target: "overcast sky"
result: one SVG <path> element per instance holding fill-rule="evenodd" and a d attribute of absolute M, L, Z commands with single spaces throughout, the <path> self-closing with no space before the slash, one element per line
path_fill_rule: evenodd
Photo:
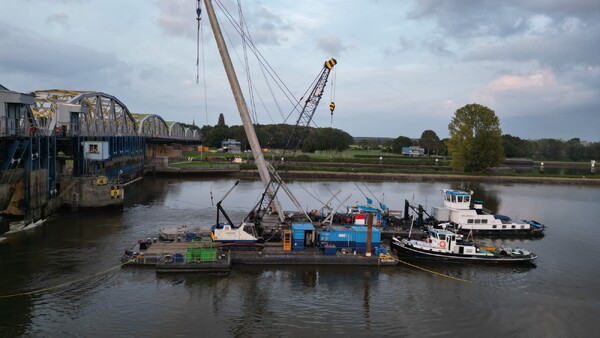
<path fill-rule="evenodd" d="M 297 99 L 302 96 L 320 71 L 325 60 L 334 57 L 338 62 L 335 72 L 335 110 L 332 124 L 328 107 L 331 98 L 332 76 L 315 115 L 316 126 L 340 128 L 354 136 L 407 137 L 418 138 L 425 129 L 432 129 L 442 138 L 449 136 L 447 126 L 456 109 L 470 103 L 485 104 L 498 115 L 503 133 L 527 139 L 554 138 L 600 141 L 600 0 L 540 0 L 476 1 L 318 0 L 242 0 L 241 7 L 254 44 Z M 241 123 L 205 11 L 202 15 L 200 83 L 196 84 L 196 0 L 3 0 L 0 15 L 0 84 L 19 92 L 56 88 L 99 91 L 116 96 L 133 112 L 158 114 L 167 120 L 215 125 L 221 112 L 228 126 Z M 282 123 L 292 110 L 292 105 L 272 82 L 272 95 L 255 57 L 248 51 L 250 76 L 255 88 L 256 123 Z M 215 7 L 247 101 L 251 106 L 241 40 L 219 6 L 221 2 L 238 21 L 239 15 L 236 0 L 215 0 Z M 296 113 L 287 122 L 295 123 Z"/>

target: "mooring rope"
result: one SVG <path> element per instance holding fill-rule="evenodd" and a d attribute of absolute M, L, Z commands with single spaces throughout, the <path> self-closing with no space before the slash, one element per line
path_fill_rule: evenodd
<path fill-rule="evenodd" d="M 414 268 L 440 276 L 446 278 L 468 283 L 472 283 L 471 281 L 452 276 L 438 272 L 428 269 L 409 263 L 398 258 L 392 256 L 394 259 L 401 263 Z"/>
<path fill-rule="evenodd" d="M 5 298 L 9 298 L 13 297 L 30 295 L 44 292 L 56 289 L 72 284 L 76 283 L 95 277 L 105 274 L 111 271 L 121 267 L 133 261 L 128 259 L 128 261 L 100 272 L 92 275 L 86 276 L 70 281 L 66 282 L 53 286 L 31 291 L 12 294 L 6 295 L 0 295 L 0 299 Z"/>

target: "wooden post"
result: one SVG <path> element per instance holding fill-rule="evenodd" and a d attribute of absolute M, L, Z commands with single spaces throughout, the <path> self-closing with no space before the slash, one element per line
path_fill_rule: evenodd
<path fill-rule="evenodd" d="M 371 257 L 371 251 L 372 233 L 373 217 L 373 213 L 369 212 L 368 214 L 368 218 L 367 227 L 368 227 L 367 234 L 366 253 L 366 257 Z"/>

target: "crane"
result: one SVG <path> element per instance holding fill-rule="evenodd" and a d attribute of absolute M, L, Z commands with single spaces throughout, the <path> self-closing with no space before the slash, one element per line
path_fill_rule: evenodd
<path fill-rule="evenodd" d="M 309 126 L 315 113 L 322 96 L 329 76 L 331 71 L 338 62 L 333 58 L 329 58 L 324 64 L 322 69 L 319 74 L 315 85 L 312 89 L 307 99 L 293 129 L 284 151 L 288 150 L 294 138 L 295 131 L 299 125 L 305 126 Z M 263 215 L 268 209 L 280 188 L 284 190 L 298 210 L 306 217 L 308 221 L 312 221 L 293 194 L 285 184 L 276 170 L 270 163 L 267 163 L 267 167 L 271 175 L 271 179 L 263 194 L 261 199 L 256 205 L 251 214 L 255 222 L 259 222 Z M 296 152 L 302 140 L 299 138 L 292 150 Z M 335 107 L 334 102 L 330 102 L 330 109 L 332 115 Z"/>
<path fill-rule="evenodd" d="M 315 113 L 322 96 L 329 76 L 331 71 L 338 62 L 333 58 L 331 58 L 325 62 L 322 69 L 319 74 L 316 83 L 306 101 L 296 123 L 285 149 L 289 149 L 291 141 L 292 142 L 295 131 L 299 125 L 309 126 Z M 332 101 L 329 107 L 332 115 L 335 108 L 335 103 Z M 294 154 L 302 141 L 299 138 L 293 150 Z"/>

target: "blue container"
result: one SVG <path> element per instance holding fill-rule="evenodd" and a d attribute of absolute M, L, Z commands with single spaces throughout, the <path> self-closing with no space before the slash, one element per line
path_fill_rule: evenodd
<path fill-rule="evenodd" d="M 337 249 L 335 245 L 331 245 L 329 246 L 325 246 L 324 249 L 324 254 L 327 255 L 335 255 Z"/>
<path fill-rule="evenodd" d="M 363 244 L 357 243 L 355 247 L 356 251 L 361 253 L 365 253 L 367 252 L 366 243 L 361 243 Z M 375 252 L 377 251 L 378 252 L 380 248 L 380 244 L 379 243 L 375 244 L 372 243 L 371 248 L 371 253 L 375 254 L 379 254 Z"/>
<path fill-rule="evenodd" d="M 304 240 L 303 239 L 301 240 L 293 240 L 292 246 L 292 250 L 295 251 L 303 251 L 305 248 L 304 244 Z"/>
<path fill-rule="evenodd" d="M 308 223 L 299 223 L 297 224 L 292 224 L 291 229 L 292 227 L 292 236 L 293 240 L 304 240 L 307 231 L 311 232 L 315 230 L 314 226 L 312 224 Z"/>
<path fill-rule="evenodd" d="M 357 244 L 361 243 L 362 244 L 366 244 L 367 240 L 368 231 L 368 227 L 366 226 L 352 226 L 352 229 L 355 233 L 355 240 Z M 378 228 L 372 227 L 371 242 L 373 244 L 379 244 L 381 241 L 381 232 Z"/>
<path fill-rule="evenodd" d="M 182 262 L 184 261 L 184 257 L 183 254 L 179 253 L 177 253 L 173 255 L 174 262 Z"/>

